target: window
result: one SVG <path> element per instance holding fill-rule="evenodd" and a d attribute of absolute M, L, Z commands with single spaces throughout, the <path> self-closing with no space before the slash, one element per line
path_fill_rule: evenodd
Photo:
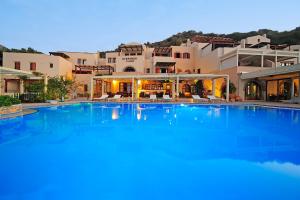
<path fill-rule="evenodd" d="M 87 59 L 82 59 L 82 64 L 85 65 L 87 61 Z"/>
<path fill-rule="evenodd" d="M 150 73 L 150 68 L 147 68 L 146 71 L 146 73 Z"/>
<path fill-rule="evenodd" d="M 15 62 L 15 69 L 20 70 L 21 67 L 19 66 L 21 65 L 19 61 L 17 62 Z"/>
<path fill-rule="evenodd" d="M 84 84 L 84 92 L 88 92 L 88 85 L 86 84 Z"/>
<path fill-rule="evenodd" d="M 108 63 L 116 63 L 116 58 L 108 58 Z"/>
<path fill-rule="evenodd" d="M 165 68 L 161 68 L 160 71 L 160 73 L 168 73 L 168 70 Z"/>
<path fill-rule="evenodd" d="M 179 52 L 175 53 L 174 52 L 174 57 L 177 58 L 181 58 L 181 53 L 177 53 Z"/>
<path fill-rule="evenodd" d="M 36 63 L 35 62 L 31 62 L 30 65 L 30 70 L 32 71 L 36 71 Z"/>
<path fill-rule="evenodd" d="M 183 53 L 183 59 L 190 59 L 190 53 Z"/>
<path fill-rule="evenodd" d="M 80 65 L 81 65 L 82 60 L 80 59 L 81 58 L 77 59 L 77 64 Z"/>
<path fill-rule="evenodd" d="M 199 69 L 201 68 L 197 69 L 197 73 L 200 74 L 201 74 L 201 69 Z"/>
<path fill-rule="evenodd" d="M 258 43 L 260 43 L 260 41 L 262 40 L 258 39 Z"/>
<path fill-rule="evenodd" d="M 50 63 L 50 68 L 53 68 L 53 63 Z"/>

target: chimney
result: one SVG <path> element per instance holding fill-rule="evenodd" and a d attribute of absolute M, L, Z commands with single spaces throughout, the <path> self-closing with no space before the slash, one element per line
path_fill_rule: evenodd
<path fill-rule="evenodd" d="M 187 46 L 191 46 L 191 40 L 189 39 L 187 39 Z"/>
<path fill-rule="evenodd" d="M 245 48 L 246 44 L 246 40 L 244 39 L 242 39 L 241 42 L 240 46 L 241 44 L 241 48 Z"/>

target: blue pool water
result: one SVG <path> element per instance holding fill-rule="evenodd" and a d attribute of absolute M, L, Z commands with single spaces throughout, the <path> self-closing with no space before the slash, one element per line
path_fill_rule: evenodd
<path fill-rule="evenodd" d="M 226 106 L 139 104 L 86 104 L 56 107 L 39 108 L 37 113 L 12 119 L 0 120 L 0 200 L 21 199 L 31 200 L 42 199 L 56 200 L 65 199 L 90 199 L 109 200 L 122 199 L 127 200 L 182 199 L 186 200 L 215 199 L 300 199 L 300 110 L 266 108 L 254 106 Z"/>

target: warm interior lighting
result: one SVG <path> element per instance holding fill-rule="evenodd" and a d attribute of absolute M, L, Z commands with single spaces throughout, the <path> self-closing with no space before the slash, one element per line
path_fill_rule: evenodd
<path fill-rule="evenodd" d="M 119 117 L 118 109 L 113 109 L 112 114 L 112 118 L 113 120 L 117 120 Z"/>
<path fill-rule="evenodd" d="M 114 85 L 118 83 L 116 82 L 118 81 L 114 80 L 112 82 Z"/>
<path fill-rule="evenodd" d="M 141 83 L 141 80 L 138 80 L 138 85 L 142 84 Z"/>

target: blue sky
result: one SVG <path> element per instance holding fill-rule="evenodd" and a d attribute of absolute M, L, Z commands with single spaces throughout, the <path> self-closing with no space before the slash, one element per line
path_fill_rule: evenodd
<path fill-rule="evenodd" d="M 1 24 L 0 29 L 0 43 L 10 48 L 32 47 L 43 52 L 60 50 L 71 51 L 87 51 L 108 50 L 116 48 L 118 44 L 135 41 L 140 42 L 149 42 L 159 41 L 179 32 L 191 30 L 220 33 L 242 32 L 267 28 L 281 31 L 292 29 L 300 25 L 300 0 L 294 0 L 277 1 L 271 0 L 220 0 L 216 1 L 202 0 L 81 0 L 1 0 L 0 9 Z"/>

